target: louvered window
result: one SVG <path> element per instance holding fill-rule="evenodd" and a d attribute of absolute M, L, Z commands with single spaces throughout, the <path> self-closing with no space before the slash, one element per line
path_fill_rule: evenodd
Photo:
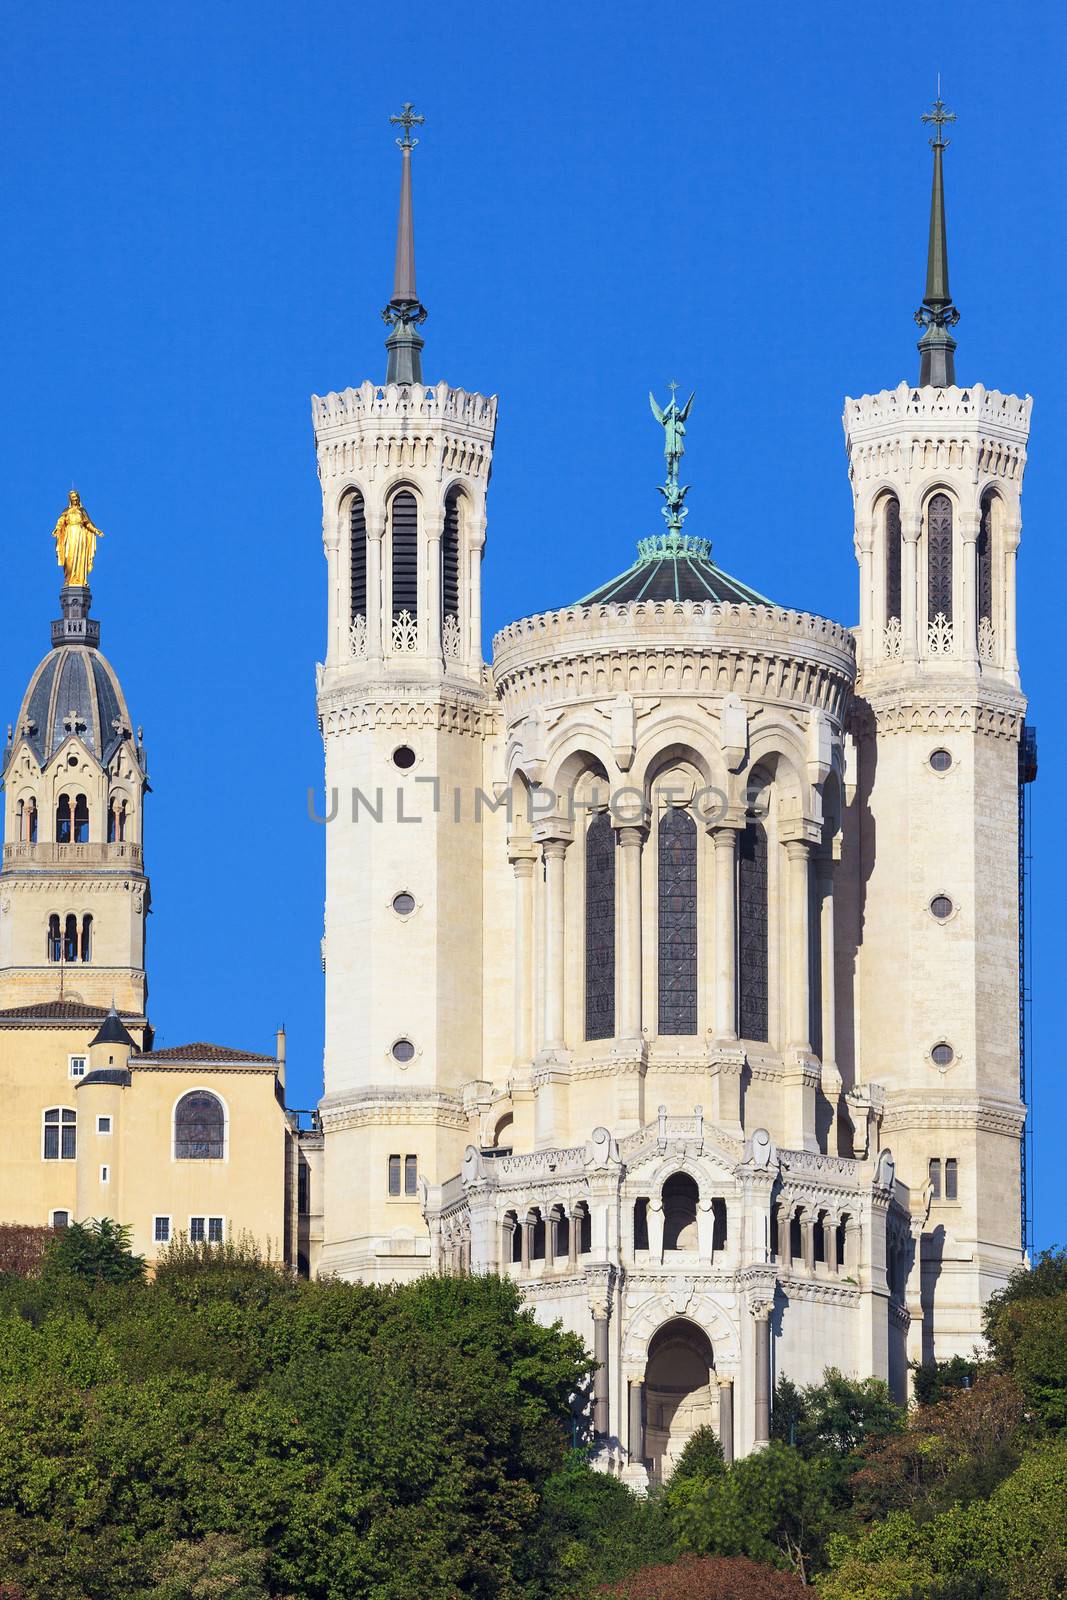
<path fill-rule="evenodd" d="M 366 617 L 367 599 L 367 580 L 366 515 L 363 495 L 356 493 L 351 503 L 350 524 L 351 556 L 351 621 L 358 617 Z"/>
<path fill-rule="evenodd" d="M 447 497 L 441 547 L 442 557 L 442 618 L 459 617 L 459 557 L 460 517 L 459 496 L 454 492 Z"/>
<path fill-rule="evenodd" d="M 739 1024 L 741 1037 L 765 1042 L 768 1037 L 769 990 L 768 969 L 768 873 L 766 833 L 760 824 L 750 821 L 739 838 L 738 921 Z"/>
<path fill-rule="evenodd" d="M 672 806 L 663 812 L 658 831 L 659 880 L 658 885 L 658 996 L 658 1028 L 662 1035 L 694 1035 L 697 1029 L 697 880 L 695 824 L 688 811 Z"/>
<path fill-rule="evenodd" d="M 982 501 L 979 533 L 977 541 L 977 593 L 979 622 L 992 620 L 992 550 L 993 494 L 987 494 Z"/>
<path fill-rule="evenodd" d="M 417 503 L 413 495 L 406 491 L 400 491 L 392 500 L 392 615 L 394 623 L 405 611 L 412 620 L 417 618 L 418 595 L 418 522 Z"/>
<path fill-rule="evenodd" d="M 615 833 L 608 812 L 599 812 L 592 820 L 586 834 L 585 952 L 586 960 L 586 988 L 585 993 L 586 1039 L 612 1038 L 615 1031 Z"/>
<path fill-rule="evenodd" d="M 885 534 L 886 591 L 886 622 L 901 619 L 901 527 L 899 502 L 894 496 L 886 501 L 884 522 Z"/>
<path fill-rule="evenodd" d="M 947 624 L 953 621 L 953 577 L 952 573 L 953 553 L 953 529 L 952 504 L 947 495 L 937 494 L 931 498 L 927 511 L 928 613 L 928 621 L 933 624 L 940 616 Z"/>

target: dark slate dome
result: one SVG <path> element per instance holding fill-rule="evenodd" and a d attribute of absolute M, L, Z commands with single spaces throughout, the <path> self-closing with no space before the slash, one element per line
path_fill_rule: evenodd
<path fill-rule="evenodd" d="M 121 741 L 131 733 L 130 716 L 114 669 L 96 647 L 100 626 L 88 618 L 88 591 L 63 590 L 64 618 L 53 625 L 53 648 L 34 672 L 22 703 L 15 737 L 25 737 L 43 767 L 56 753 L 68 737 L 76 733 L 102 765 L 106 765 Z"/>
<path fill-rule="evenodd" d="M 775 603 L 719 569 L 710 559 L 710 542 L 704 539 L 672 533 L 638 541 L 638 557 L 632 566 L 579 601 L 580 605 L 623 605 L 638 601 L 683 601 L 769 605 Z"/>

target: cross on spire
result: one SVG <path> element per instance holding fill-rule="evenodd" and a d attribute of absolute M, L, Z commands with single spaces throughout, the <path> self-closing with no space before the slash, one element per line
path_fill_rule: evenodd
<path fill-rule="evenodd" d="M 411 137 L 411 130 L 413 126 L 425 124 L 425 117 L 414 112 L 413 103 L 407 101 L 403 106 L 400 115 L 390 115 L 390 124 L 401 125 L 404 130 L 403 136 L 396 141 L 400 148 L 411 150 L 419 141 Z"/>
<path fill-rule="evenodd" d="M 935 128 L 935 137 L 929 141 L 932 149 L 946 149 L 949 141 L 943 138 L 943 129 L 946 124 L 955 122 L 957 114 L 944 110 L 944 103 L 940 97 L 940 75 L 938 81 L 938 96 L 931 111 L 922 115 L 922 122 L 934 124 Z"/>

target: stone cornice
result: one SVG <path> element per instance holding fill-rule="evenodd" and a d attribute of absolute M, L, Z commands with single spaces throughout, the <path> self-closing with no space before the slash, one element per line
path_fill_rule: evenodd
<path fill-rule="evenodd" d="M 311 398 L 320 478 L 369 483 L 403 470 L 457 474 L 484 484 L 488 482 L 498 401 L 440 383 L 435 386 L 377 386 L 366 380 L 360 388 Z"/>
<path fill-rule="evenodd" d="M 619 694 L 705 696 L 734 692 L 751 701 L 788 701 L 843 718 L 854 674 L 854 639 L 849 629 L 811 614 L 760 606 L 683 602 L 637 602 L 624 606 L 577 607 L 523 619 L 502 630 L 494 639 L 494 677 L 510 723 L 526 715 L 534 705 L 577 702 Z"/>
<path fill-rule="evenodd" d="M 850 708 L 850 727 L 855 737 L 913 732 L 941 733 L 965 731 L 1018 742 L 1027 702 L 1023 695 L 1009 686 L 978 685 L 972 680 L 935 679 L 922 684 L 915 684 L 913 671 L 907 675 L 879 672 L 862 680 Z"/>
<path fill-rule="evenodd" d="M 381 728 L 418 729 L 464 733 L 483 739 L 499 731 L 501 724 L 499 707 L 480 690 L 442 692 L 440 685 L 428 682 L 413 682 L 400 688 L 395 681 L 379 683 L 358 681 L 350 684 L 338 683 L 320 691 L 318 698 L 319 725 L 324 739 Z"/>
<path fill-rule="evenodd" d="M 780 1286 L 790 1301 L 839 1305 L 855 1309 L 860 1307 L 862 1292 L 859 1286 L 812 1277 L 804 1277 L 782 1273 L 779 1278 Z"/>
<path fill-rule="evenodd" d="M 429 1089 L 396 1090 L 385 1088 L 371 1088 L 363 1091 L 339 1092 L 325 1097 L 318 1103 L 322 1129 L 330 1132 L 376 1124 L 393 1125 L 433 1125 L 464 1131 L 469 1129 L 469 1120 L 463 1109 L 461 1097 Z"/>
<path fill-rule="evenodd" d="M 920 1097 L 889 1097 L 883 1117 L 883 1135 L 887 1137 L 895 1131 L 914 1129 L 957 1128 L 1003 1135 L 1014 1139 L 1020 1137 L 1027 1115 L 1026 1108 L 1019 1102 L 1000 1102 L 978 1098 L 968 1099 L 925 1094 Z"/>

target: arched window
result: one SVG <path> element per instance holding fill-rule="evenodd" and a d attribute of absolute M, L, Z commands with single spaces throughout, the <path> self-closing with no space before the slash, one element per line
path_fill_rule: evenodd
<path fill-rule="evenodd" d="M 367 602 L 367 546 L 365 502 L 361 493 L 356 492 L 352 498 L 350 512 L 350 581 L 351 621 L 355 622 L 358 617 L 366 618 Z"/>
<path fill-rule="evenodd" d="M 108 843 L 124 842 L 126 829 L 127 811 L 127 800 L 113 795 L 109 806 L 108 817 Z"/>
<path fill-rule="evenodd" d="M 885 550 L 885 581 L 886 623 L 901 620 L 901 523 L 899 502 L 895 496 L 891 496 L 885 501 L 884 520 Z"/>
<path fill-rule="evenodd" d="M 664 1250 L 694 1250 L 698 1247 L 697 1226 L 698 1186 L 692 1177 L 684 1173 L 675 1173 L 663 1184 L 662 1199 L 664 1218 Z"/>
<path fill-rule="evenodd" d="M 394 496 L 391 506 L 391 538 L 393 649 L 414 650 L 417 644 L 416 625 L 418 612 L 418 512 L 415 497 L 408 491 L 401 491 Z"/>
<path fill-rule="evenodd" d="M 442 646 L 445 657 L 458 657 L 460 637 L 459 616 L 460 526 L 460 497 L 458 491 L 452 490 L 446 498 L 444 523 L 441 544 L 441 570 Z"/>
<path fill-rule="evenodd" d="M 993 492 L 987 492 L 982 498 L 980 522 L 976 553 L 977 559 L 977 611 L 979 628 L 983 621 L 992 626 L 993 610 L 992 578 L 993 572 L 992 560 L 994 505 L 996 497 Z"/>
<path fill-rule="evenodd" d="M 72 834 L 72 816 L 70 795 L 64 794 L 59 797 L 56 813 L 56 843 L 66 844 L 71 842 Z"/>
<path fill-rule="evenodd" d="M 952 503 L 947 495 L 940 493 L 931 497 L 927 509 L 928 622 L 933 625 L 940 618 L 950 625 L 953 619 L 953 524 Z"/>
<path fill-rule="evenodd" d="M 177 1104 L 174 1116 L 176 1159 L 222 1159 L 224 1155 L 225 1137 L 225 1116 L 222 1104 L 214 1094 L 203 1090 L 194 1090 L 184 1095 Z"/>
<path fill-rule="evenodd" d="M 79 954 L 79 940 L 77 915 L 71 913 L 66 916 L 64 926 L 63 951 L 63 958 L 66 963 L 77 963 Z"/>
<path fill-rule="evenodd" d="M 671 806 L 662 813 L 658 830 L 658 1033 L 668 1035 L 694 1035 L 697 1031 L 697 903 L 696 826 L 688 810 Z"/>
<path fill-rule="evenodd" d="M 60 919 L 57 913 L 49 916 L 47 938 L 47 958 L 49 962 L 58 963 L 62 957 L 62 941 Z"/>
<path fill-rule="evenodd" d="M 586 834 L 585 952 L 586 968 L 585 1003 L 585 1035 L 588 1040 L 611 1038 L 615 1031 L 615 834 L 608 811 L 602 811 L 593 817 Z"/>
<path fill-rule="evenodd" d="M 76 1113 L 72 1108 L 57 1107 L 46 1110 L 43 1115 L 43 1160 L 76 1160 Z"/>
<path fill-rule="evenodd" d="M 759 1041 L 767 1041 L 769 1028 L 767 839 L 762 824 L 750 821 L 741 833 L 739 841 L 738 912 L 738 939 L 739 1019 L 741 1037 Z"/>
<path fill-rule="evenodd" d="M 647 1250 L 649 1246 L 648 1225 L 648 1210 L 649 1202 L 647 1197 L 641 1197 L 635 1200 L 633 1214 L 634 1238 L 634 1250 Z"/>
<path fill-rule="evenodd" d="M 36 843 L 38 838 L 38 812 L 35 798 L 31 797 L 28 803 L 28 813 L 27 842 Z"/>
<path fill-rule="evenodd" d="M 73 842 L 83 844 L 89 842 L 89 813 L 87 797 L 83 794 L 79 794 L 75 800 L 73 824 Z"/>
<path fill-rule="evenodd" d="M 80 951 L 80 958 L 83 963 L 87 963 L 91 961 L 92 939 L 92 929 L 93 919 L 90 914 L 85 914 L 82 919 Z"/>

